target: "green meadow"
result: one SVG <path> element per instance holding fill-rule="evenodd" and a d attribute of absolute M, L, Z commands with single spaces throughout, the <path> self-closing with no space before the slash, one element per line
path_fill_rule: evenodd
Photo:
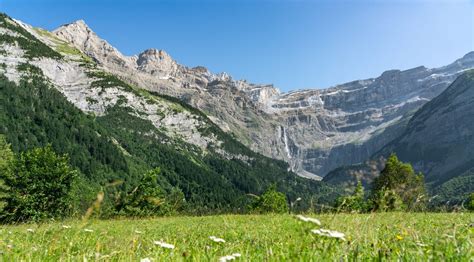
<path fill-rule="evenodd" d="M 240 261 L 391 261 L 395 260 L 408 261 L 473 261 L 474 213 L 389 213 L 352 214 L 313 214 L 304 216 L 318 219 L 322 225 L 303 221 L 292 215 L 229 215 L 194 217 L 166 217 L 150 219 L 83 220 L 70 220 L 37 224 L 5 225 L 0 228 L 0 252 L 2 261 L 223 261 L 227 260 Z M 321 235 L 311 231 L 315 229 L 325 229 L 339 232 L 345 235 Z"/>

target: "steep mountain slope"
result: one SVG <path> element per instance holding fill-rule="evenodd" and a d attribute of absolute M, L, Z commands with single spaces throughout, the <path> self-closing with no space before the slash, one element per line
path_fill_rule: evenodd
<path fill-rule="evenodd" d="M 133 188 L 141 174 L 152 168 L 162 167 L 163 188 L 171 191 L 175 188 L 183 192 L 190 208 L 203 212 L 214 212 L 220 210 L 235 210 L 245 207 L 246 193 L 260 193 L 273 182 L 292 199 L 298 197 L 308 198 L 327 188 L 320 183 L 300 178 L 288 171 L 288 165 L 281 161 L 276 161 L 253 152 L 220 129 L 200 111 L 172 98 L 152 93 L 126 83 L 99 68 L 96 63 L 80 51 L 46 31 L 34 28 L 4 15 L 0 15 L 0 98 L 0 133 L 5 134 L 15 152 L 51 143 L 56 151 L 69 154 L 73 165 L 81 171 L 86 182 L 83 188 L 96 193 L 96 189 L 118 179 L 124 182 L 118 189 L 123 191 Z"/>
<path fill-rule="evenodd" d="M 426 104 L 413 115 L 402 134 L 373 156 L 372 159 L 377 159 L 382 156 L 386 156 L 394 151 L 402 161 L 412 163 L 415 169 L 424 173 L 426 181 L 434 194 L 439 194 L 439 200 L 461 200 L 466 198 L 466 194 L 474 191 L 474 69 L 461 74 L 444 92 Z M 363 164 L 344 167 L 335 170 L 325 177 L 323 181 L 336 185 L 353 185 L 358 178 L 368 184 L 373 178 L 372 174 L 383 168 L 383 161 L 368 161 Z M 371 168 L 374 172 L 370 172 Z"/>
<path fill-rule="evenodd" d="M 162 50 L 151 49 L 130 57 L 125 56 L 105 41 L 101 39 L 81 20 L 58 28 L 53 32 L 56 36 L 73 45 L 98 62 L 102 69 L 120 76 L 124 81 L 159 93 L 177 97 L 189 104 L 206 112 L 212 120 L 226 131 L 232 132 L 243 143 L 265 155 L 287 161 L 293 170 L 302 176 L 317 178 L 342 165 L 362 162 L 400 134 L 414 111 L 439 94 L 462 72 L 474 66 L 474 53 L 468 54 L 464 57 L 445 67 L 430 69 L 419 67 L 404 71 L 394 70 L 385 72 L 378 78 L 355 81 L 327 89 L 303 90 L 287 93 L 281 93 L 271 85 L 258 85 L 239 80 L 234 80 L 226 74 L 213 74 L 203 67 L 190 68 L 180 65 Z"/>
<path fill-rule="evenodd" d="M 441 94 L 418 110 L 409 123 L 402 135 L 384 148 L 382 152 L 392 151 L 398 154 L 400 159 L 413 163 L 414 167 L 425 174 L 425 180 L 434 187 L 438 186 L 456 177 L 466 175 L 471 176 L 474 168 L 474 69 L 463 74 Z M 469 183 L 468 192 L 474 191 L 474 183 Z"/>

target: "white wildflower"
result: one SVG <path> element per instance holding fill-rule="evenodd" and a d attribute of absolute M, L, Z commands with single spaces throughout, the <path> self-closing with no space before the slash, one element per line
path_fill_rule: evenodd
<path fill-rule="evenodd" d="M 33 233 L 34 231 L 34 229 L 29 228 L 28 227 L 27 232 L 29 232 Z"/>
<path fill-rule="evenodd" d="M 345 240 L 345 234 L 340 232 L 330 230 L 322 229 L 315 229 L 310 231 L 312 232 L 319 235 L 328 237 L 337 238 L 343 240 Z"/>
<path fill-rule="evenodd" d="M 224 256 L 219 258 L 219 262 L 223 262 L 227 261 L 234 260 L 239 257 L 241 257 L 241 254 L 239 253 L 234 253 L 231 255 Z"/>
<path fill-rule="evenodd" d="M 151 262 L 151 259 L 149 258 L 144 258 L 140 259 L 140 262 Z"/>
<path fill-rule="evenodd" d="M 213 236 L 208 237 L 213 241 L 219 243 L 225 243 L 226 241 L 224 239 Z"/>
<path fill-rule="evenodd" d="M 86 232 L 93 232 L 93 230 L 91 229 L 86 228 L 86 229 L 83 230 Z"/>
<path fill-rule="evenodd" d="M 174 245 L 170 244 L 160 241 L 154 241 L 154 244 L 164 248 L 170 249 L 174 249 L 175 247 Z"/>
<path fill-rule="evenodd" d="M 235 260 L 235 257 L 230 255 L 226 256 L 224 256 L 219 258 L 219 262 L 223 262 L 233 260 Z"/>
<path fill-rule="evenodd" d="M 321 224 L 321 223 L 318 219 L 314 218 L 306 217 L 302 215 L 297 215 L 296 217 L 300 220 L 306 222 L 314 223 L 315 224 L 320 226 Z"/>
<path fill-rule="evenodd" d="M 421 242 L 416 242 L 417 245 L 421 247 L 427 247 L 428 245 Z"/>
<path fill-rule="evenodd" d="M 66 229 L 70 229 L 72 227 L 67 225 L 62 225 L 62 228 Z"/>
<path fill-rule="evenodd" d="M 137 234 L 142 234 L 144 232 L 136 230 L 134 232 Z"/>
<path fill-rule="evenodd" d="M 298 197 L 295 201 L 295 202 L 300 201 L 303 199 L 300 197 Z"/>

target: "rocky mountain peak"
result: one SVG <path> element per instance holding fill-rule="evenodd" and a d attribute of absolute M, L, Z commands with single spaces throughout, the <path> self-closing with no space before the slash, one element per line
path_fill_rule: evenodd
<path fill-rule="evenodd" d="M 136 62 L 139 69 L 140 70 L 153 74 L 160 73 L 170 74 L 177 70 L 178 68 L 177 62 L 173 60 L 171 56 L 162 50 L 158 50 L 153 48 L 152 49 L 148 49 L 139 54 Z"/>
<path fill-rule="evenodd" d="M 106 41 L 102 39 L 82 20 L 78 20 L 78 21 L 61 26 L 52 32 L 53 34 L 71 44 L 76 48 L 80 50 L 101 64 L 111 64 L 127 68 L 135 67 L 132 58 L 124 56 L 124 55 Z"/>
<path fill-rule="evenodd" d="M 139 63 L 139 64 L 146 61 L 152 60 L 159 61 L 168 60 L 172 60 L 171 56 L 168 54 L 163 50 L 158 50 L 154 48 L 149 48 L 151 49 L 148 49 L 139 54 L 139 61 L 136 62 Z"/>
<path fill-rule="evenodd" d="M 91 31 L 90 28 L 83 19 L 79 19 L 81 20 L 78 20 L 69 24 L 65 25 L 66 26 L 73 26 L 82 28 L 87 29 Z"/>
<path fill-rule="evenodd" d="M 463 56 L 460 60 L 466 62 L 470 61 L 468 62 L 470 62 L 474 61 L 474 51 L 472 51 Z"/>
<path fill-rule="evenodd" d="M 52 32 L 57 35 L 67 39 L 68 40 L 74 41 L 75 44 L 82 44 L 86 39 L 92 35 L 96 35 L 95 34 L 85 22 L 84 20 L 78 20 L 74 22 L 67 24 L 61 26 Z"/>

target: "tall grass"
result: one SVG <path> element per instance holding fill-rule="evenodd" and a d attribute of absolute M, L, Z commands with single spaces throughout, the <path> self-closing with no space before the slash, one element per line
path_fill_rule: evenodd
<path fill-rule="evenodd" d="M 468 261 L 473 257 L 473 229 L 470 225 L 474 218 L 473 213 L 375 213 L 367 214 L 307 215 L 321 220 L 321 225 L 305 222 L 290 215 L 230 215 L 199 217 L 169 217 L 153 219 L 77 220 L 39 224 L 29 224 L 0 226 L 0 261 L 83 261 L 87 260 L 106 261 L 138 261 L 147 258 L 153 261 L 216 261 L 220 258 L 238 253 L 242 256 L 233 258 L 237 261 L 351 261 L 384 260 L 423 261 L 431 260 Z M 311 229 L 324 229 L 335 230 L 345 234 L 344 239 L 323 236 L 312 233 Z M 162 247 L 159 243 L 171 244 L 174 248 Z M 215 241 L 215 237 L 226 241 Z"/>

